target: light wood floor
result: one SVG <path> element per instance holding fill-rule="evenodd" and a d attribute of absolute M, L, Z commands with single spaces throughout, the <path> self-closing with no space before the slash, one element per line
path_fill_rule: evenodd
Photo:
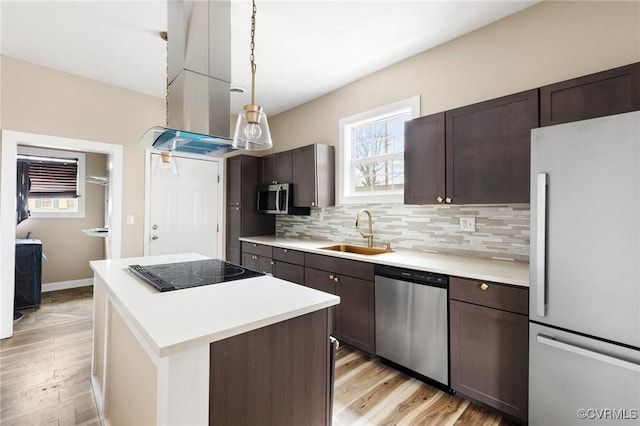
<path fill-rule="evenodd" d="M 0 422 L 3 426 L 18 425 L 100 425 L 89 381 L 91 360 L 92 316 L 92 287 L 84 288 L 43 293 L 42 304 L 37 308 L 23 310 L 24 318 L 14 326 L 14 336 L 0 341 Z M 333 424 L 337 426 L 366 425 L 512 425 L 498 414 L 455 396 L 447 394 L 382 364 L 378 360 L 343 345 L 337 352 Z"/>

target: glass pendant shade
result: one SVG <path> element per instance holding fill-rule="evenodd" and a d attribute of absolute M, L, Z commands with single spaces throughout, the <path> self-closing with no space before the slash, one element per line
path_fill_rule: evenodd
<path fill-rule="evenodd" d="M 250 150 L 264 150 L 272 148 L 272 141 L 266 115 L 260 106 L 254 105 L 245 105 L 239 114 L 234 133 L 232 145 L 235 149 Z"/>
<path fill-rule="evenodd" d="M 156 163 L 153 175 L 164 178 L 176 178 L 180 176 L 177 163 L 175 159 L 171 154 L 171 152 L 166 151 L 162 151 L 160 157 Z"/>

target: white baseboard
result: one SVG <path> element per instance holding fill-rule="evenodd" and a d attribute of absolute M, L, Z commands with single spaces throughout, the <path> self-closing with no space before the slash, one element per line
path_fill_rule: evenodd
<path fill-rule="evenodd" d="M 41 292 L 46 292 L 65 289 L 75 288 L 89 286 L 93 286 L 93 278 L 87 278 L 85 279 L 74 280 L 68 281 L 58 282 L 42 284 Z"/>

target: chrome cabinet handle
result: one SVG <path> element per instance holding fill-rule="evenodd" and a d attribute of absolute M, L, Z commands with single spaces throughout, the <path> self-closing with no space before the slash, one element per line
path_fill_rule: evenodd
<path fill-rule="evenodd" d="M 439 195 L 436 199 L 438 203 L 442 203 L 444 199 L 440 196 Z"/>
<path fill-rule="evenodd" d="M 287 249 L 284 249 L 283 252 L 286 253 L 287 253 Z"/>
<path fill-rule="evenodd" d="M 482 283 L 480 286 L 480 288 L 482 291 L 486 291 L 489 287 L 486 283 Z"/>
<path fill-rule="evenodd" d="M 452 199 L 450 197 L 446 197 L 445 199 L 445 203 L 449 204 L 452 203 Z"/>
<path fill-rule="evenodd" d="M 332 274 L 330 274 L 329 277 L 330 280 L 333 280 L 334 279 L 334 275 Z"/>
<path fill-rule="evenodd" d="M 561 341 L 549 336 L 542 334 L 538 334 L 536 337 L 537 342 L 549 346 L 575 354 L 589 358 L 633 371 L 633 372 L 640 373 L 640 364 L 634 362 L 630 362 L 619 358 L 567 343 Z"/>
<path fill-rule="evenodd" d="M 537 222 L 536 227 L 536 249 L 535 253 L 536 257 L 535 264 L 533 271 L 532 283 L 536 289 L 536 315 L 539 317 L 545 317 L 546 282 L 545 278 L 546 264 L 546 215 L 547 185 L 547 173 L 539 173 L 537 176 L 537 199 L 536 218 Z"/>
<path fill-rule="evenodd" d="M 271 261 L 270 264 L 273 265 L 276 263 L 273 261 Z"/>
<path fill-rule="evenodd" d="M 339 278 L 338 277 L 334 277 L 333 279 L 335 283 L 336 281 L 336 284 L 339 280 Z"/>

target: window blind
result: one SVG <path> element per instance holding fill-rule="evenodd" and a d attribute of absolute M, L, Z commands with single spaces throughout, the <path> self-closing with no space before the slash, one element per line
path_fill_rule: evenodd
<path fill-rule="evenodd" d="M 23 158 L 29 162 L 29 176 L 31 185 L 29 193 L 29 198 L 75 198 L 79 197 L 77 189 L 78 169 L 78 159 L 28 156 L 18 156 L 27 158 Z"/>

